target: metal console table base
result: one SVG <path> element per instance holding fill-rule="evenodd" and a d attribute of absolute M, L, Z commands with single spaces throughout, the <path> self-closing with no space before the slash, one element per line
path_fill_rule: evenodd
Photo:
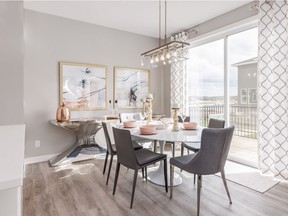
<path fill-rule="evenodd" d="M 62 124 L 58 123 L 55 121 L 50 121 L 50 123 L 54 125 L 63 129 L 65 129 L 71 132 L 75 135 L 76 139 L 76 140 L 73 145 L 66 150 L 49 161 L 51 166 L 67 165 L 77 161 L 92 159 L 96 157 L 96 155 L 85 155 L 79 154 L 83 148 L 85 148 L 98 147 L 100 152 L 102 148 L 98 145 L 98 144 L 94 142 L 94 137 L 95 135 L 101 128 L 100 124 L 94 121 L 81 122 L 73 123 L 74 122 Z"/>

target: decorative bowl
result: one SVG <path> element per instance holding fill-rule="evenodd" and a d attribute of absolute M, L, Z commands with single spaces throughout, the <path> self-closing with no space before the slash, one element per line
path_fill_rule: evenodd
<path fill-rule="evenodd" d="M 140 134 L 152 134 L 156 133 L 156 126 L 154 125 L 144 125 L 146 126 L 142 126 L 138 129 L 140 129 Z"/>
<path fill-rule="evenodd" d="M 131 120 L 123 122 L 123 126 L 126 128 L 133 128 L 137 126 L 137 124 L 135 120 Z"/>
<path fill-rule="evenodd" d="M 183 125 L 184 129 L 189 130 L 193 130 L 197 129 L 197 123 L 195 122 L 184 122 Z"/>

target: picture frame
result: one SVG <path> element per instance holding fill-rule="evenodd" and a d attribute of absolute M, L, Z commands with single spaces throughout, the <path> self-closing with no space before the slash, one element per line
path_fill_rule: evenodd
<path fill-rule="evenodd" d="M 60 72 L 60 105 L 64 102 L 68 109 L 73 110 L 90 110 L 107 109 L 107 66 L 103 65 L 91 64 L 76 63 L 70 62 L 59 62 Z"/>
<path fill-rule="evenodd" d="M 114 102 L 117 101 L 117 108 L 142 108 L 143 104 L 142 100 L 147 97 L 147 96 L 150 91 L 150 71 L 145 69 L 134 68 L 122 67 L 114 67 Z"/>

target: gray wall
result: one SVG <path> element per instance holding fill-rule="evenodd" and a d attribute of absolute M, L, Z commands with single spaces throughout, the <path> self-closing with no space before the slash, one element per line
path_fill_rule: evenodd
<path fill-rule="evenodd" d="M 113 66 L 135 67 L 140 68 L 140 54 L 159 45 L 156 39 L 86 23 L 27 10 L 25 10 L 25 29 L 24 33 L 25 49 L 24 69 L 25 75 L 24 79 L 25 87 L 25 111 L 26 135 L 26 147 L 25 158 L 31 157 L 59 153 L 66 149 L 74 140 L 73 136 L 70 132 L 57 128 L 47 122 L 54 118 L 59 102 L 59 61 L 65 61 L 108 65 L 108 99 L 113 99 Z M 163 105 L 163 75 L 162 70 L 158 71 L 151 71 L 151 92 L 154 93 L 154 113 L 162 113 Z M 34 148 L 35 140 L 40 140 L 41 144 L 40 148 Z M 106 112 L 96 111 L 91 115 L 98 116 Z M 133 110 L 121 110 L 131 112 Z M 72 113 L 72 117 L 77 115 Z"/>
<path fill-rule="evenodd" d="M 1 80 L 0 91 L 1 104 L 0 113 L 0 125 L 24 124 L 24 116 L 23 71 L 23 19 L 24 21 L 23 12 L 23 2 L 6 2 L 0 1 L 0 73 Z"/>
<path fill-rule="evenodd" d="M 255 6 L 259 4 L 259 2 L 258 1 L 254 1 L 240 7 L 226 13 L 214 18 L 207 21 L 196 26 L 194 26 L 186 30 L 190 34 L 187 36 L 191 39 L 192 38 L 197 38 L 197 37 L 205 34 L 210 32 L 230 25 L 255 16 L 259 13 Z M 194 30 L 198 30 L 196 35 Z"/>

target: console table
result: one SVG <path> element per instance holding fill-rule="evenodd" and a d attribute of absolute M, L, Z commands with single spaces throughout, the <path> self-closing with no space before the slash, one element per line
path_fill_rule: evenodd
<path fill-rule="evenodd" d="M 101 129 L 100 123 L 94 120 L 90 121 L 80 121 L 62 122 L 58 122 L 55 120 L 48 121 L 53 125 L 58 127 L 62 129 L 68 130 L 74 134 L 76 139 L 73 145 L 66 150 L 55 158 L 54 158 L 49 161 L 51 166 L 55 166 L 67 164 L 77 161 L 85 160 L 95 158 L 97 153 L 105 152 L 105 150 L 96 143 L 94 139 L 95 134 Z M 80 158 L 78 154 L 82 153 L 86 156 Z M 86 154 L 85 152 L 86 149 Z"/>

